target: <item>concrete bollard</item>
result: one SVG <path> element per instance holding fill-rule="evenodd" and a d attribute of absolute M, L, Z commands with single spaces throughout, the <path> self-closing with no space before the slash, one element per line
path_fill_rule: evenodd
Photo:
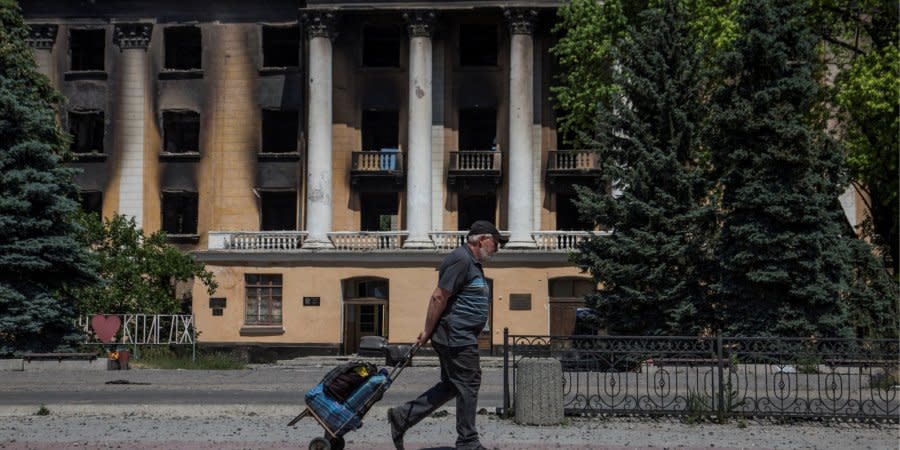
<path fill-rule="evenodd" d="M 519 361 L 516 373 L 514 408 L 515 412 L 514 419 L 516 423 L 531 425 L 557 425 L 563 422 L 564 416 L 562 368 L 559 360 L 551 358 L 525 358 Z"/>

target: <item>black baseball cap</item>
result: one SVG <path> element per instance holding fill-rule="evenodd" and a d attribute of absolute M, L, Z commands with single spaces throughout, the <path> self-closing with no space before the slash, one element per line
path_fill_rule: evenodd
<path fill-rule="evenodd" d="M 490 234 L 494 236 L 499 243 L 504 243 L 504 244 L 508 241 L 507 237 L 502 236 L 495 226 L 491 222 L 484 220 L 477 220 L 472 224 L 470 229 L 468 233 L 468 236 L 483 234 Z"/>

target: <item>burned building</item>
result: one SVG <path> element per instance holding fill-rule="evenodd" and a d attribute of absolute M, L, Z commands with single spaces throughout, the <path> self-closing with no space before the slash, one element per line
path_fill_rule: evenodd
<path fill-rule="evenodd" d="M 596 285 L 568 261 L 568 252 L 595 230 L 579 218 L 573 204 L 573 185 L 597 183 L 597 166 L 591 151 L 560 148 L 549 87 L 559 67 L 549 52 L 556 39 L 551 31 L 561 1 L 269 1 L 261 3 L 226 1 L 26 1 L 21 2 L 38 67 L 68 99 L 59 121 L 71 133 L 83 208 L 109 216 L 117 212 L 133 217 L 145 231 L 166 230 L 171 242 L 192 253 L 214 273 L 220 287 L 212 297 L 195 284 L 192 307 L 202 344 L 263 346 L 323 353 L 354 353 L 362 336 L 381 335 L 393 342 L 412 342 L 420 331 L 441 258 L 461 243 L 471 222 L 486 218 L 510 235 L 510 242 L 484 267 L 492 287 L 491 316 L 480 343 L 485 353 L 497 350 L 507 326 L 512 334 L 568 334 L 574 328 L 575 310 Z"/>

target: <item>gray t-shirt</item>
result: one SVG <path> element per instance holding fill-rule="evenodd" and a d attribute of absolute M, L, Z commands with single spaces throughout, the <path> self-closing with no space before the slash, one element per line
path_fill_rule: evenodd
<path fill-rule="evenodd" d="M 432 341 L 438 344 L 453 347 L 476 345 L 478 336 L 485 326 L 489 312 L 490 289 L 481 266 L 467 246 L 463 245 L 452 252 L 443 260 L 439 269 L 438 287 L 449 292 L 451 295 L 432 336 Z"/>

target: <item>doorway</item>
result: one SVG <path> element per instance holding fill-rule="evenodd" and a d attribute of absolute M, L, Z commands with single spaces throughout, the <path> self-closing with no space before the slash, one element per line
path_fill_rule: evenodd
<path fill-rule="evenodd" d="M 345 280 L 343 284 L 344 299 L 343 322 L 343 354 L 352 354 L 357 352 L 361 338 L 368 336 L 380 336 L 387 339 L 388 295 L 388 280 L 368 277 Z"/>

